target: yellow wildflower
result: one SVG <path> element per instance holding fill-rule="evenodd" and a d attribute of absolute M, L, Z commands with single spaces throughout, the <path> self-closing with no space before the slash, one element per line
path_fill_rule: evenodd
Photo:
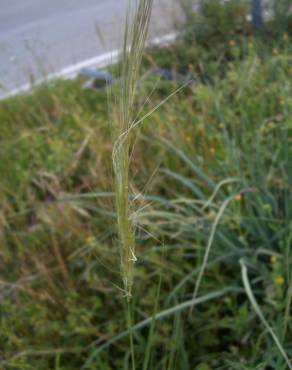
<path fill-rule="evenodd" d="M 229 46 L 234 47 L 236 44 L 234 40 L 230 40 L 229 42 Z"/>
<path fill-rule="evenodd" d="M 271 263 L 273 263 L 273 264 L 277 262 L 278 258 L 276 255 L 272 255 L 270 258 Z"/>
<path fill-rule="evenodd" d="M 209 220 L 213 220 L 214 219 L 216 215 L 214 211 L 210 211 L 207 215 L 207 219 Z"/>
<path fill-rule="evenodd" d="M 277 48 L 273 48 L 272 51 L 272 52 L 274 55 L 278 55 L 278 49 Z"/>
<path fill-rule="evenodd" d="M 235 200 L 237 201 L 241 201 L 242 199 L 242 195 L 240 194 L 236 194 L 234 197 Z"/>
<path fill-rule="evenodd" d="M 276 285 L 283 285 L 284 283 L 285 282 L 283 277 L 282 276 L 278 276 L 276 277 L 275 277 L 274 281 Z"/>

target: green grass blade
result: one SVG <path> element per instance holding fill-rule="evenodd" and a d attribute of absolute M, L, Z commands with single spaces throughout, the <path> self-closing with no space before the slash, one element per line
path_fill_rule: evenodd
<path fill-rule="evenodd" d="M 249 282 L 247 268 L 245 264 L 243 259 L 241 259 L 240 262 L 243 282 L 246 293 L 254 310 L 271 336 L 280 352 L 286 362 L 287 365 L 290 370 L 292 369 L 292 364 L 287 355 L 279 339 L 265 318 L 255 298 Z"/>

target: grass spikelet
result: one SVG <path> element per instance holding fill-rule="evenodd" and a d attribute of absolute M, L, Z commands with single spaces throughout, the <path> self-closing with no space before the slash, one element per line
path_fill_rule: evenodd
<path fill-rule="evenodd" d="M 121 269 L 123 280 L 125 295 L 129 300 L 132 293 L 134 264 L 136 260 L 135 251 L 135 241 L 134 230 L 131 221 L 131 206 L 129 202 L 129 177 L 131 142 L 131 130 L 134 124 L 136 111 L 135 108 L 135 98 L 141 63 L 148 31 L 153 0 L 141 0 L 131 7 L 129 9 L 126 21 L 123 45 L 121 69 L 121 77 L 117 93 L 113 94 L 113 108 L 112 126 L 114 146 L 112 155 L 115 180 L 116 206 L 120 254 L 121 256 Z M 130 20 L 131 15 L 134 11 L 133 21 Z"/>

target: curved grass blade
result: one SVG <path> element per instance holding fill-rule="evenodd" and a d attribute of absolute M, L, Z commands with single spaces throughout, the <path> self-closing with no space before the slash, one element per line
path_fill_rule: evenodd
<path fill-rule="evenodd" d="M 279 339 L 265 318 L 255 298 L 249 282 L 247 268 L 245 264 L 243 259 L 240 260 L 240 261 L 242 276 L 242 278 L 245 290 L 246 293 L 254 310 L 271 336 L 284 359 L 287 365 L 290 370 L 292 369 L 292 364 L 287 355 Z"/>

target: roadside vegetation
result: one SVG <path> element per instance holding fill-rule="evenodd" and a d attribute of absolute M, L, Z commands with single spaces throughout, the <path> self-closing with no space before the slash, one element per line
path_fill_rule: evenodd
<path fill-rule="evenodd" d="M 129 78 L 112 85 L 110 91 L 82 89 L 79 81 L 54 81 L 39 87 L 31 94 L 17 96 L 0 102 L 0 370 L 91 370 L 95 369 L 188 370 L 283 370 L 292 368 L 292 328 L 291 324 L 292 278 L 292 24 L 289 1 L 277 1 L 273 19 L 266 22 L 262 30 L 255 34 L 247 17 L 249 11 L 248 2 L 233 0 L 226 2 L 207 0 L 202 2 L 200 12 L 191 11 L 191 2 L 185 2 L 186 24 L 178 25 L 179 35 L 173 46 L 147 48 L 141 61 L 141 77 L 131 74 L 139 69 L 143 38 L 132 39 L 133 49 L 139 51 L 134 61 L 124 52 L 121 64 L 109 68 L 118 78 L 121 69 Z M 171 72 L 172 79 L 164 79 L 147 72 L 158 67 Z M 143 28 L 138 28 L 136 35 L 147 29 L 147 16 Z M 182 82 L 181 76 L 187 77 L 188 83 Z"/>

